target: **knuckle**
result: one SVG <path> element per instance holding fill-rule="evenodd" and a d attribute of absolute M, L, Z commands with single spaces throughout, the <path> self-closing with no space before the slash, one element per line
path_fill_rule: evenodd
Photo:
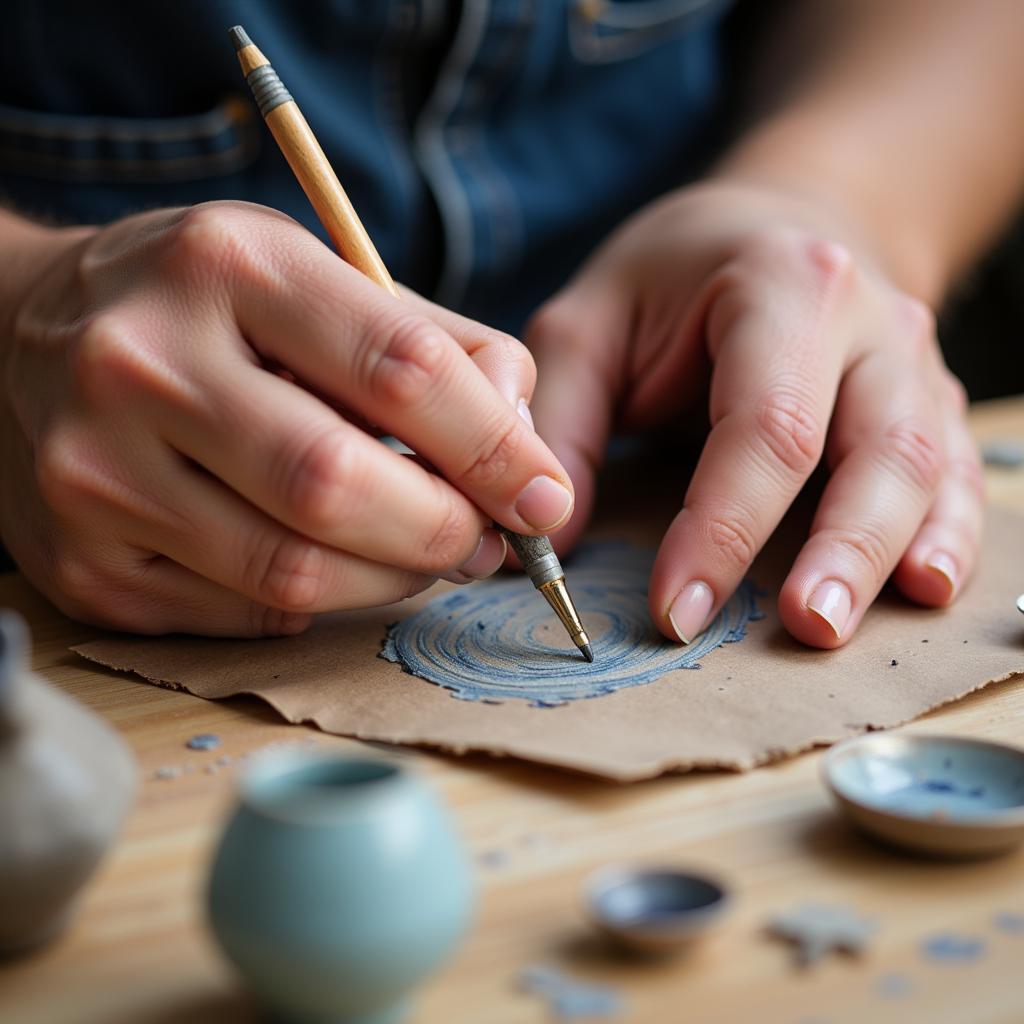
<path fill-rule="evenodd" d="M 840 243 L 798 227 L 773 225 L 756 229 L 748 235 L 735 260 L 736 267 L 747 277 L 764 277 L 798 283 L 811 289 L 823 311 L 829 309 L 853 288 L 856 279 L 857 265 L 852 253 Z"/>
<path fill-rule="evenodd" d="M 857 529 L 847 528 L 835 528 L 828 531 L 829 539 L 834 549 L 838 549 L 845 557 L 843 561 L 851 560 L 867 569 L 874 581 L 882 581 L 888 577 L 892 562 L 884 529 L 869 520 L 865 520 L 858 524 Z"/>
<path fill-rule="evenodd" d="M 758 405 L 756 415 L 757 434 L 763 440 L 776 460 L 794 475 L 803 478 L 809 476 L 821 458 L 825 440 L 825 430 L 806 402 L 794 393 L 784 389 L 776 389 L 766 394 Z"/>
<path fill-rule="evenodd" d="M 161 271 L 177 279 L 185 278 L 190 282 L 203 282 L 227 276 L 237 269 L 250 264 L 249 249 L 244 240 L 246 233 L 237 213 L 229 204 L 212 202 L 190 207 L 168 228 L 157 258 Z"/>
<path fill-rule="evenodd" d="M 801 240 L 804 256 L 826 284 L 838 285 L 852 277 L 855 265 L 853 255 L 847 247 L 830 239 L 818 237 L 806 237 Z"/>
<path fill-rule="evenodd" d="M 282 534 L 269 536 L 251 556 L 248 563 L 249 590 L 258 602 L 286 611 L 309 612 L 315 611 L 324 594 L 324 552 L 321 547 L 296 535 Z"/>
<path fill-rule="evenodd" d="M 960 379 L 950 372 L 944 371 L 943 377 L 944 385 L 948 396 L 957 414 L 963 416 L 968 408 L 969 397 L 966 389 Z"/>
<path fill-rule="evenodd" d="M 520 450 L 526 428 L 525 423 L 517 416 L 513 415 L 499 427 L 483 431 L 484 442 L 479 446 L 470 465 L 460 476 L 460 482 L 471 488 L 487 488 L 501 479 L 515 460 Z"/>
<path fill-rule="evenodd" d="M 893 463 L 901 476 L 909 479 L 914 486 L 929 494 L 933 493 L 938 487 L 944 470 L 945 460 L 942 453 L 941 442 L 937 431 L 916 420 L 902 420 L 891 425 L 883 435 L 883 456 Z"/>
<path fill-rule="evenodd" d="M 757 552 L 757 546 L 751 526 L 741 517 L 727 518 L 719 514 L 707 516 L 705 528 L 708 541 L 716 550 L 724 555 L 732 568 L 744 568 L 752 562 Z"/>
<path fill-rule="evenodd" d="M 341 530 L 349 516 L 362 505 L 355 499 L 366 486 L 367 479 L 361 468 L 354 447 L 344 435 L 332 429 L 304 443 L 295 457 L 287 452 L 284 461 L 284 483 L 282 491 L 286 513 L 291 520 L 314 532 L 325 529 Z"/>
<path fill-rule="evenodd" d="M 50 508 L 59 511 L 76 502 L 88 491 L 88 475 L 79 445 L 67 430 L 53 430 L 42 438 L 37 447 L 34 466 L 36 485 L 44 501 Z"/>
<path fill-rule="evenodd" d="M 517 377 L 527 383 L 527 390 L 532 392 L 533 386 L 536 380 L 536 366 L 534 358 L 524 344 L 510 336 L 502 334 L 498 336 L 494 344 L 495 349 L 502 360 L 512 366 Z"/>
<path fill-rule="evenodd" d="M 126 382 L 136 383 L 142 362 L 139 340 L 131 327 L 122 317 L 110 312 L 95 315 L 84 325 L 73 348 L 72 376 L 85 397 L 101 401 L 109 395 L 112 387 L 119 387 Z"/>
<path fill-rule="evenodd" d="M 908 333 L 912 336 L 923 340 L 930 341 L 935 337 L 937 329 L 935 312 L 926 303 L 914 296 L 902 292 L 899 298 L 901 311 Z"/>
<path fill-rule="evenodd" d="M 361 376 L 371 396 L 382 404 L 404 406 L 419 404 L 442 382 L 450 361 L 450 352 L 438 328 L 428 321 L 411 317 L 405 317 L 381 329 L 368 332 Z"/>
<path fill-rule="evenodd" d="M 440 571 L 449 570 L 459 565 L 464 559 L 472 539 L 470 518 L 463 503 L 458 500 L 453 491 L 436 479 L 435 485 L 443 510 L 440 521 L 424 546 L 416 568 L 420 572 L 435 575 Z"/>

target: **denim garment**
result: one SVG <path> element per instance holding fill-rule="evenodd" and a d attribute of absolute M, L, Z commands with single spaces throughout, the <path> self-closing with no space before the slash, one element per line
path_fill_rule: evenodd
<path fill-rule="evenodd" d="M 395 278 L 447 305 L 513 332 L 616 224 L 645 201 L 693 177 L 711 150 L 721 89 L 720 27 L 729 0 L 412 0 L 180 0 L 134 5 L 112 0 L 6 0 L 0 47 L 0 199 L 26 212 L 64 222 L 105 222 L 139 209 L 233 198 L 277 207 L 326 237 L 248 96 L 226 29 L 240 22 L 270 60 L 308 119 Z"/>

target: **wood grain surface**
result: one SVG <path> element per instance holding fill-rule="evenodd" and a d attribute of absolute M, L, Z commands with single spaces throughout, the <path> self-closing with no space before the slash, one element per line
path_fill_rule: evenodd
<path fill-rule="evenodd" d="M 885 851 L 854 834 L 838 819 L 820 782 L 818 752 L 747 774 L 696 774 L 622 787 L 518 763 L 386 750 L 430 778 L 451 805 L 479 866 L 480 904 L 477 922 L 462 950 L 418 995 L 413 1021 L 422 1024 L 539 1024 L 552 1018 L 541 1000 L 515 990 L 516 973 L 538 962 L 552 962 L 574 976 L 617 986 L 624 1001 L 620 1020 L 659 1022 L 930 1022 L 1024 1022 L 1024 935 L 999 931 L 992 920 L 1000 910 L 1024 914 L 1024 851 L 992 861 L 953 864 L 918 860 Z M 135 749 L 144 783 L 124 835 L 86 891 L 75 922 L 60 940 L 33 955 L 0 965 L 0 1022 L 14 1024 L 232 1024 L 261 1018 L 211 941 L 203 919 L 203 892 L 208 864 L 233 793 L 237 763 L 206 771 L 222 754 L 234 758 L 276 741 L 314 741 L 321 750 L 366 750 L 357 743 L 282 724 L 264 705 L 243 698 L 215 704 L 88 665 L 66 650 L 95 633 L 60 616 L 15 574 L 0 577 L 0 605 L 18 608 L 33 625 L 36 669 L 112 721 Z M 711 869 L 735 887 L 735 906 L 716 935 L 681 958 L 652 962 L 619 959 L 592 936 L 579 911 L 578 885 L 590 868 L 632 857 Z M 878 919 L 879 935 L 863 959 L 835 957 L 809 972 L 796 971 L 788 947 L 764 937 L 766 918 L 806 901 L 846 904 Z M 992 738 L 1024 745 L 1024 679 L 1017 677 L 928 716 L 905 729 Z M 1024 438 L 1024 398 L 976 407 L 971 416 L 978 438 Z M 984 938 L 985 954 L 971 962 L 935 962 L 922 955 L 923 940 L 944 932 Z M 987 475 L 992 501 L 1024 511 L 1024 470 L 990 470 Z M 224 745 L 211 752 L 188 751 L 184 741 L 199 732 L 218 732 Z M 154 778 L 163 765 L 182 770 L 177 778 Z M 1024 544 L 1006 556 L 1020 560 L 1024 593 Z M 904 994 L 886 977 L 901 977 Z"/>

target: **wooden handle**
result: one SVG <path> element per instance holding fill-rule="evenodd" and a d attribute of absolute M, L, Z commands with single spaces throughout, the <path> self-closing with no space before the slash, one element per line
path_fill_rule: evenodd
<path fill-rule="evenodd" d="M 339 254 L 347 262 L 397 298 L 400 294 L 394 282 L 317 140 L 297 105 L 281 84 L 263 53 L 250 42 L 236 52 L 242 71 L 254 92 L 271 132 Z M 267 81 L 256 83 L 261 76 L 271 82 L 274 105 L 268 111 L 265 106 Z"/>
<path fill-rule="evenodd" d="M 290 101 L 273 108 L 265 118 L 266 122 L 300 184 L 342 258 L 395 297 L 400 297 L 397 288 L 314 135 L 294 101 Z"/>

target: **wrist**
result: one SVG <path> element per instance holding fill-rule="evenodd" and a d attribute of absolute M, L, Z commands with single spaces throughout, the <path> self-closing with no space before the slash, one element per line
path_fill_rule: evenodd
<path fill-rule="evenodd" d="M 715 179 L 771 189 L 819 213 L 822 225 L 878 268 L 898 286 L 933 306 L 941 301 L 953 270 L 944 256 L 943 240 L 930 225 L 921 223 L 902 202 L 903 194 L 894 180 L 892 168 L 882 169 L 866 153 L 864 144 L 851 145 L 851 133 L 830 131 L 825 119 L 810 113 L 783 115 L 758 127 L 738 141 L 722 158 L 711 173 Z"/>

